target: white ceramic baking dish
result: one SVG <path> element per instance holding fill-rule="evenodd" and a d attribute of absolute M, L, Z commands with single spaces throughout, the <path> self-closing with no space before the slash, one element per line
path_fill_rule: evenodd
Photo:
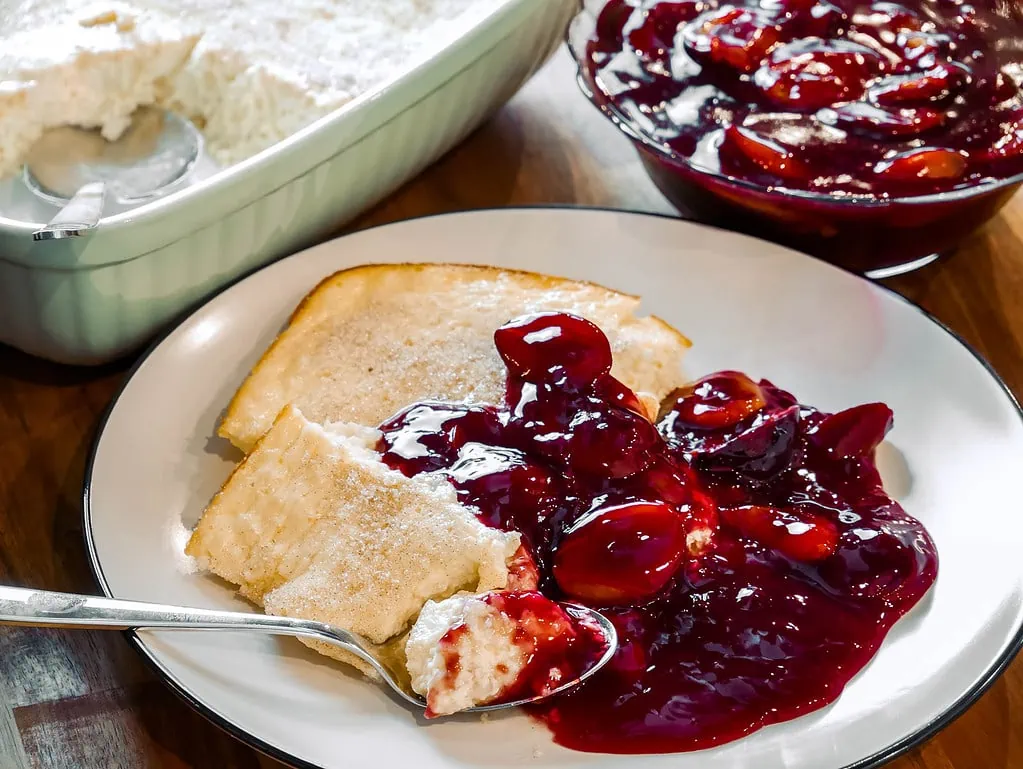
<path fill-rule="evenodd" d="M 512 96 L 558 47 L 579 0 L 505 0 L 488 16 L 444 50 L 273 147 L 198 184 L 131 211 L 105 218 L 88 237 L 35 243 L 30 234 L 39 224 L 0 219 L 0 341 L 38 356 L 65 363 L 98 364 L 132 353 L 180 314 L 237 276 L 318 240 L 387 195 L 455 145 Z"/>

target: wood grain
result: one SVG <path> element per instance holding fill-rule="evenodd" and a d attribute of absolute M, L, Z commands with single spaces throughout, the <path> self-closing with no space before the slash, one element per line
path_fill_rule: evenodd
<path fill-rule="evenodd" d="M 280 767 L 204 721 L 159 682 L 117 634 L 4 629 L 0 631 L 0 769 L 246 769 Z M 641 170 L 629 145 L 575 90 L 569 58 L 562 52 L 504 109 L 463 144 L 348 229 L 440 212 L 506 205 L 556 203 L 607 206 L 662 213 L 673 212 Z M 81 532 L 80 494 L 86 453 L 102 412 L 123 379 L 130 361 L 98 369 L 74 369 L 45 363 L 0 346 L 0 580 L 6 583 L 92 593 L 97 589 L 88 570 Z M 965 244 L 954 257 L 915 274 L 888 281 L 888 285 L 927 309 L 981 351 L 1017 395 L 1023 391 L 1023 202 L 1017 197 L 999 218 Z M 1023 662 L 1017 662 L 969 711 L 933 739 L 892 764 L 893 769 L 1009 769 L 1023 765 Z"/>

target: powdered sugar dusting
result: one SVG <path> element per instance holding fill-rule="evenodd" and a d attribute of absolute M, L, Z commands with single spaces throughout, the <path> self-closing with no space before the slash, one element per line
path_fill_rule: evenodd
<path fill-rule="evenodd" d="M 168 525 L 167 539 L 170 543 L 172 553 L 177 570 L 183 574 L 194 574 L 201 571 L 201 567 L 197 559 L 187 554 L 185 549 L 193 531 L 186 527 L 179 516 L 171 520 Z"/>
<path fill-rule="evenodd" d="M 408 404 L 431 399 L 496 404 L 503 398 L 506 370 L 492 342 L 495 329 L 515 316 L 539 310 L 561 310 L 584 316 L 598 325 L 610 339 L 615 357 L 612 373 L 633 390 L 651 393 L 651 407 L 684 380 L 679 364 L 688 342 L 657 319 L 636 317 L 639 299 L 590 284 L 488 268 L 446 265 L 388 265 L 343 271 L 320 285 L 305 301 L 290 327 L 246 381 L 220 428 L 220 434 L 247 451 L 286 403 L 295 403 L 309 419 L 321 423 L 337 420 L 378 425 Z"/>
<path fill-rule="evenodd" d="M 170 107 L 191 118 L 203 129 L 211 156 L 222 165 L 230 165 L 261 151 L 380 84 L 417 59 L 440 49 L 506 0 L 180 0 L 7 0 L 0 15 L 0 150 L 0 176 L 13 171 L 45 128 L 67 124 L 101 128 L 108 139 L 118 138 L 136 107 L 153 104 Z"/>
<path fill-rule="evenodd" d="M 483 590 L 506 587 L 509 561 L 520 545 L 519 535 L 486 527 L 456 499 L 454 488 L 439 477 L 408 478 L 388 468 L 371 449 L 374 431 L 356 426 L 333 425 L 330 429 L 308 422 L 298 410 L 288 407 L 207 507 L 186 550 L 214 573 L 239 586 L 241 594 L 264 607 L 267 613 L 314 619 L 347 628 L 379 644 L 400 634 L 409 626 L 427 600 L 447 597 L 462 589 Z M 367 670 L 367 666 L 335 647 L 311 643 L 316 649 Z"/>

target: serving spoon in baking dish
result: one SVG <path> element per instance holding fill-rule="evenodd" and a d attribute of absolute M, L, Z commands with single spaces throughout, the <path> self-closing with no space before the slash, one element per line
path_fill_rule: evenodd
<path fill-rule="evenodd" d="M 106 141 L 98 131 L 71 126 L 63 126 L 49 130 L 33 145 L 24 164 L 23 177 L 26 186 L 39 197 L 62 208 L 49 223 L 33 233 L 33 240 L 47 240 L 81 236 L 96 227 L 101 218 L 108 194 L 123 202 L 140 202 L 156 196 L 185 176 L 199 158 L 202 148 L 202 136 L 191 121 L 166 110 L 146 107 L 138 109 L 130 126 L 117 141 Z"/>
<path fill-rule="evenodd" d="M 77 629 L 131 630 L 154 629 L 166 630 L 251 631 L 267 634 L 295 636 L 325 642 L 354 654 L 369 664 L 395 693 L 405 701 L 420 708 L 426 708 L 426 700 L 413 690 L 407 669 L 385 645 L 375 644 L 356 634 L 325 623 L 288 617 L 184 607 L 6 586 L 0 586 L 0 625 L 13 625 Z M 513 707 L 545 699 L 562 693 L 586 680 L 609 662 L 617 648 L 618 640 L 614 625 L 602 613 L 574 603 L 561 603 L 562 607 L 574 618 L 589 621 L 598 626 L 607 644 L 604 654 L 577 678 L 566 682 L 546 695 L 473 707 L 459 712 L 464 713 L 491 711 Z"/>

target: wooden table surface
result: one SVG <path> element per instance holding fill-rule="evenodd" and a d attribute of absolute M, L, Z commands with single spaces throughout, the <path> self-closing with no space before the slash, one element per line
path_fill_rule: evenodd
<path fill-rule="evenodd" d="M 119 633 L 0 629 L 0 769 L 139 769 L 144 767 L 230 769 L 281 766 L 230 737 L 189 709 L 147 669 Z M 566 203 L 669 213 L 671 209 L 643 174 L 629 144 L 576 92 L 568 59 L 563 50 L 491 121 L 434 166 L 346 230 L 430 213 L 519 204 Z M 80 497 L 85 459 L 101 414 L 122 381 L 130 362 L 97 369 L 75 369 L 44 363 L 0 345 L 0 580 L 5 583 L 77 592 L 98 592 L 88 567 L 83 541 Z M 953 258 L 887 283 L 934 314 L 979 349 L 1018 396 L 1023 393 L 1023 201 L 1017 197 L 997 220 L 972 238 Z M 995 769 L 1023 766 L 1023 660 L 1018 660 L 970 710 L 934 738 L 890 765 L 895 769 Z"/>

